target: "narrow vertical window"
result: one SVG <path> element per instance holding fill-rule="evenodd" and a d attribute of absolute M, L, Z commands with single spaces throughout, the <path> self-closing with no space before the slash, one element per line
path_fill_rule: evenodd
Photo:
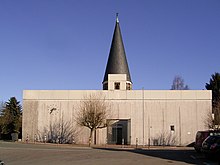
<path fill-rule="evenodd" d="M 108 90 L 108 83 L 104 83 L 106 84 L 103 84 L 103 90 Z"/>
<path fill-rule="evenodd" d="M 126 90 L 131 90 L 131 84 L 130 83 L 126 83 Z"/>
<path fill-rule="evenodd" d="M 115 82 L 114 86 L 115 84 L 115 90 L 120 90 L 120 82 Z"/>

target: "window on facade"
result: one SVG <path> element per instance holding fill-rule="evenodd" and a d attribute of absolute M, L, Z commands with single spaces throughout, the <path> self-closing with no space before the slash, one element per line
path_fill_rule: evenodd
<path fill-rule="evenodd" d="M 132 84 L 128 83 L 126 85 L 126 90 L 131 90 L 131 85 Z"/>
<path fill-rule="evenodd" d="M 170 128 L 171 131 L 175 131 L 174 125 L 171 125 Z"/>
<path fill-rule="evenodd" d="M 104 83 L 106 84 L 103 84 L 103 90 L 108 90 L 108 83 Z"/>
<path fill-rule="evenodd" d="M 115 85 L 115 90 L 120 90 L 120 82 L 115 82 L 114 87 Z"/>

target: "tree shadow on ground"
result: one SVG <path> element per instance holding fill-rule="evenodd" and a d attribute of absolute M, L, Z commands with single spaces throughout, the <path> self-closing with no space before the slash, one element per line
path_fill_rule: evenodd
<path fill-rule="evenodd" d="M 203 164 L 204 158 L 202 155 L 198 155 L 194 150 L 190 149 L 183 149 L 185 150 L 177 149 L 168 149 L 164 148 L 160 149 L 141 149 L 123 148 L 104 148 L 94 147 L 94 149 L 98 149 L 112 151 L 117 151 L 132 152 L 132 153 L 145 155 L 147 156 L 159 158 L 167 160 L 167 162 L 172 163 L 176 163 L 172 161 L 177 161 L 186 163 L 191 164 Z M 195 159 L 195 158 L 197 156 L 201 159 Z"/>

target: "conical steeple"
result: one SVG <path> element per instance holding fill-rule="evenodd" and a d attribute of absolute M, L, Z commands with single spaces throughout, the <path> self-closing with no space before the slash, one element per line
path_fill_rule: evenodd
<path fill-rule="evenodd" d="M 108 74 L 126 74 L 126 80 L 131 86 L 131 78 L 127 61 L 123 42 L 119 24 L 118 13 L 116 17 L 116 22 L 114 32 L 112 41 L 109 55 L 105 73 L 103 82 L 103 89 L 107 89 L 104 86 L 107 82 L 108 84 Z"/>

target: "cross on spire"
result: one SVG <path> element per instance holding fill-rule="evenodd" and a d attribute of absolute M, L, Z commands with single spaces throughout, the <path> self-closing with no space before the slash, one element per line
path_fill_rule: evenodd
<path fill-rule="evenodd" d="M 119 23 L 119 21 L 118 17 L 119 13 L 116 13 L 116 22 Z"/>

